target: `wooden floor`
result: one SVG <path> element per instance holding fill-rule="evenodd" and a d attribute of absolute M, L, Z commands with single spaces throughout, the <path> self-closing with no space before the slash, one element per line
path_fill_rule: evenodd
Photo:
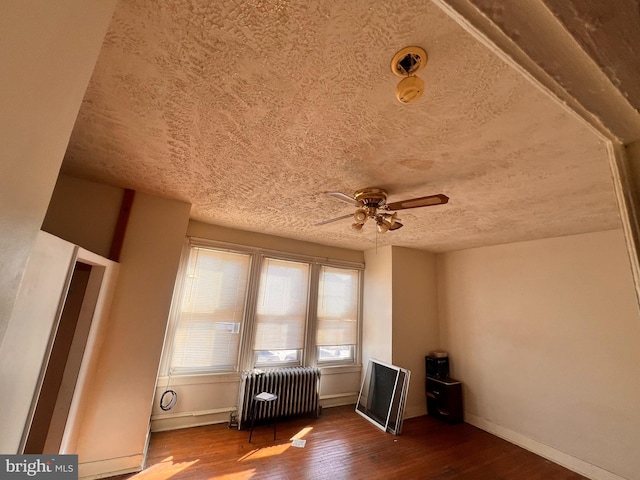
<path fill-rule="evenodd" d="M 427 416 L 405 420 L 401 436 L 385 433 L 354 412 L 354 406 L 324 409 L 319 419 L 307 418 L 290 419 L 277 424 L 277 440 L 273 442 L 273 429 L 265 425 L 255 428 L 252 444 L 248 443 L 248 432 L 229 429 L 223 424 L 152 434 L 146 470 L 142 473 L 112 477 L 112 480 L 255 479 L 331 479 L 460 479 L 577 480 L 583 477 L 518 447 L 467 424 L 449 425 Z M 293 447 L 291 440 L 294 436 L 306 440 L 304 448 Z"/>

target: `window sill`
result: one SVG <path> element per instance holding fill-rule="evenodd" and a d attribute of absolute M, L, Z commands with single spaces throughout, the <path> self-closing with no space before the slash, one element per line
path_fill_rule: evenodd
<path fill-rule="evenodd" d="M 157 388 L 165 388 L 168 382 L 170 386 L 180 386 L 206 384 L 217 383 L 230 383 L 239 382 L 241 378 L 241 373 L 235 372 L 227 372 L 223 373 L 205 373 L 185 375 L 172 375 L 169 381 L 169 376 L 162 376 L 158 377 Z"/>
<path fill-rule="evenodd" d="M 360 373 L 362 370 L 362 365 L 358 364 L 341 365 L 337 365 L 321 365 L 317 366 L 321 369 L 321 375 L 349 374 L 347 373 Z"/>

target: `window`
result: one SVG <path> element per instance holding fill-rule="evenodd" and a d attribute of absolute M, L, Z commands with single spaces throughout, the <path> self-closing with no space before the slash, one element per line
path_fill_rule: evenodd
<path fill-rule="evenodd" d="M 305 336 L 305 330 L 307 315 L 309 268 L 309 264 L 279 260 L 271 258 L 263 258 L 256 308 L 256 329 L 254 349 L 256 353 L 256 366 L 284 365 L 301 365 Z"/>
<path fill-rule="evenodd" d="M 161 371 L 165 374 L 180 375 L 233 372 L 255 368 L 271 368 L 302 365 L 335 365 L 356 363 L 358 359 L 362 265 L 336 262 L 247 248 L 226 246 L 213 242 L 191 240 L 188 246 L 188 259 L 182 267 L 184 273 L 177 286 Z"/>
<path fill-rule="evenodd" d="M 172 373 L 197 373 L 203 371 L 232 371 L 237 369 L 240 343 L 240 334 L 244 316 L 251 257 L 247 255 L 197 247 L 192 247 L 190 253 L 177 322 L 177 326 L 171 353 L 170 365 Z"/>
<path fill-rule="evenodd" d="M 360 275 L 358 270 L 322 266 L 320 271 L 317 312 L 317 335 L 316 342 L 318 354 L 317 363 L 354 361 L 358 330 L 359 280 Z"/>

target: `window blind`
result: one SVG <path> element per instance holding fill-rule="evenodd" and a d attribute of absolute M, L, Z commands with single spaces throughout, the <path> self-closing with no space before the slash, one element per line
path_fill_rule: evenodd
<path fill-rule="evenodd" d="M 354 270 L 323 266 L 321 270 L 319 281 L 317 318 L 318 322 L 316 345 L 321 346 L 355 345 L 357 340 L 359 286 L 359 270 Z"/>
<path fill-rule="evenodd" d="M 183 292 L 176 334 L 172 350 L 171 367 L 174 372 L 185 372 L 205 370 L 231 371 L 235 369 L 238 361 L 241 327 L 243 322 L 246 300 L 251 257 L 247 254 L 243 254 L 195 247 L 191 249 Z"/>
<path fill-rule="evenodd" d="M 304 347 L 309 277 L 309 264 L 269 258 L 263 258 L 256 309 L 256 319 L 255 350 L 298 350 Z"/>

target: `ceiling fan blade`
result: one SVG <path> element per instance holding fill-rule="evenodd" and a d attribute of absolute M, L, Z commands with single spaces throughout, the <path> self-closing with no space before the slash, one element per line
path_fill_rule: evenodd
<path fill-rule="evenodd" d="M 314 224 L 314 226 L 318 226 L 330 223 L 336 221 L 337 221 L 351 217 L 353 217 L 353 214 L 350 213 L 345 215 L 327 220 Z"/>
<path fill-rule="evenodd" d="M 398 210 L 421 207 L 446 204 L 450 198 L 443 194 L 437 194 L 435 195 L 421 197 L 395 202 L 389 203 L 386 205 L 388 210 Z"/>
<path fill-rule="evenodd" d="M 362 206 L 362 202 L 361 202 L 350 196 L 344 193 L 335 191 L 337 192 L 326 191 L 328 192 L 323 192 L 326 194 L 346 203 L 348 203 L 355 206 Z"/>

